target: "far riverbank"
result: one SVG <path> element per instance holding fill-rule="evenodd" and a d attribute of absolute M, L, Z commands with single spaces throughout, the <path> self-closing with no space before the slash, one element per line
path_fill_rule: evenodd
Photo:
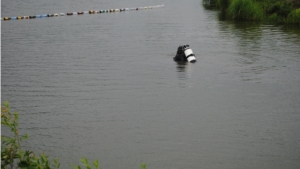
<path fill-rule="evenodd" d="M 300 0 L 203 0 L 203 5 L 207 8 L 219 9 L 223 18 L 236 20 L 259 21 L 263 21 L 277 23 L 285 23 L 300 24 Z"/>

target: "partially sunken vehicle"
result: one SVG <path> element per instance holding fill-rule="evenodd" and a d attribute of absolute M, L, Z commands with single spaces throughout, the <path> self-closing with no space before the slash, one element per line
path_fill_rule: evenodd
<path fill-rule="evenodd" d="M 179 46 L 175 57 L 174 58 L 173 57 L 174 61 L 179 62 L 189 62 L 193 63 L 197 61 L 196 60 L 195 56 L 193 52 L 190 48 L 188 44 L 183 45 Z"/>

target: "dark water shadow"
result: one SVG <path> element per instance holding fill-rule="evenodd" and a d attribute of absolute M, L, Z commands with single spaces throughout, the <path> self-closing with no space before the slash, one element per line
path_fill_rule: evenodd
<path fill-rule="evenodd" d="M 225 11 L 220 11 L 222 12 L 219 12 L 218 16 L 218 20 L 221 21 L 225 21 L 226 20 L 226 16 Z"/>
<path fill-rule="evenodd" d="M 193 82 L 192 84 L 191 79 L 193 72 L 193 64 L 195 64 L 196 63 L 182 62 L 175 62 L 176 64 L 176 72 L 178 80 L 178 87 L 183 88 L 188 88 L 193 87 Z"/>
<path fill-rule="evenodd" d="M 177 76 L 179 80 L 184 80 L 188 79 L 188 70 L 187 72 L 188 67 L 188 63 L 186 62 L 175 62 L 176 64 L 176 68 Z"/>
<path fill-rule="evenodd" d="M 176 62 L 177 66 L 177 72 L 185 72 L 186 71 L 186 67 L 188 63 L 186 62 Z"/>
<path fill-rule="evenodd" d="M 286 33 L 295 35 L 296 36 L 299 38 L 300 38 L 300 25 L 294 24 L 284 24 L 286 25 L 282 25 L 280 28 L 280 30 Z"/>

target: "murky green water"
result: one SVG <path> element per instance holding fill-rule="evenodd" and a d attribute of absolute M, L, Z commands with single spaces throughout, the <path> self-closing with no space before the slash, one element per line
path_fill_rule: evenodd
<path fill-rule="evenodd" d="M 294 26 L 247 23 L 235 23 L 228 21 L 219 21 L 217 12 L 203 9 L 201 1 L 191 0 L 186 1 L 170 0 L 135 1 L 129 0 L 121 1 L 39 1 L 27 0 L 21 3 L 12 1 L 2 3 L 2 16 L 30 15 L 116 8 L 126 8 L 165 4 L 164 8 L 151 9 L 127 12 L 37 19 L 33 20 L 1 21 L 1 101 L 9 100 L 13 109 L 19 112 L 21 131 L 30 135 L 29 140 L 24 143 L 24 148 L 33 150 L 37 153 L 44 151 L 52 157 L 59 157 L 63 168 L 67 168 L 70 163 L 77 164 L 83 155 L 91 160 L 98 159 L 102 168 L 139 168 L 140 163 L 147 163 L 147 168 L 173 169 L 190 168 L 217 168 L 244 169 L 262 168 L 279 169 L 300 167 L 300 47 L 300 34 L 299 27 Z M 189 44 L 198 59 L 194 64 L 179 65 L 172 60 L 176 52 L 178 45 Z M 2 134 L 8 132 L 2 129 Z"/>

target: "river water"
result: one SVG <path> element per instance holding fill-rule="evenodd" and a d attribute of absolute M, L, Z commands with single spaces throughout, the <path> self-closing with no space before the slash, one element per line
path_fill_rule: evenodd
<path fill-rule="evenodd" d="M 215 169 L 244 169 L 263 168 L 267 169 L 300 168 L 300 28 L 295 26 L 223 21 L 218 20 L 218 12 L 205 9 L 201 0 L 138 0 L 109 1 L 99 0 L 69 0 L 63 1 L 26 0 L 22 1 L 2 1 L 1 12 L 2 16 L 34 15 L 48 13 L 64 13 L 76 11 L 139 7 L 164 4 L 165 8 L 160 8 L 113 13 L 76 16 L 66 16 L 15 21 L 1 21 L 1 101 L 9 100 L 13 110 L 20 113 L 20 132 L 29 134 L 29 139 L 22 144 L 24 149 L 34 150 L 37 154 L 43 151 L 51 157 L 59 157 L 62 168 L 71 168 L 68 164 L 79 164 L 80 157 L 86 157 L 90 160 L 98 159 L 101 168 L 109 169 L 118 168 L 126 169 L 139 168 L 140 163 L 147 163 L 147 168 L 172 169 L 192 168 Z M 177 64 L 173 59 L 178 46 L 183 44 L 189 44 L 197 58 L 197 63 Z M 6 130 L 2 127 L 2 134 L 7 134 Z"/>

